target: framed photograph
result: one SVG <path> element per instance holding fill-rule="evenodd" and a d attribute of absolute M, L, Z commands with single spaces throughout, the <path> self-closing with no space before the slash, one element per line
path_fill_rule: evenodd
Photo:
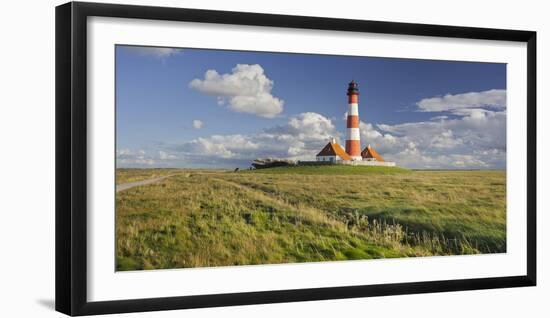
<path fill-rule="evenodd" d="M 483 289 L 536 285 L 536 32 L 524 31 L 172 8 L 72 2 L 56 7 L 56 310 L 71 315 L 84 315 Z"/>

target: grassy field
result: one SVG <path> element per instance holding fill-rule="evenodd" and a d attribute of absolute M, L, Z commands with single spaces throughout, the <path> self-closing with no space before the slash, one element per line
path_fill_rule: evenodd
<path fill-rule="evenodd" d="M 153 178 L 165 176 L 177 173 L 180 171 L 177 169 L 117 169 L 116 174 L 116 185 L 120 184 L 134 182 Z"/>
<path fill-rule="evenodd" d="M 165 173 L 173 176 L 157 183 L 133 188 L 117 193 L 116 235 L 117 270 L 130 270 L 321 261 L 506 252 L 506 176 L 504 171 L 413 171 L 397 168 L 372 167 L 324 166 L 310 167 L 276 168 L 237 172 L 217 170 L 199 170 L 117 169 L 117 181 L 145 179 Z"/>

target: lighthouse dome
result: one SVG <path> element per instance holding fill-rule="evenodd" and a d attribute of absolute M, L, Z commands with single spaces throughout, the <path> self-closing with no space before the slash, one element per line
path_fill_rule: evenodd
<path fill-rule="evenodd" d="M 353 79 L 348 85 L 347 95 L 356 94 L 358 95 L 359 94 L 358 85 Z"/>

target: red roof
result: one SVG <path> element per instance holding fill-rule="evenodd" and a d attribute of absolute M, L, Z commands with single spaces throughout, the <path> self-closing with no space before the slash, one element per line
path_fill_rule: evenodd
<path fill-rule="evenodd" d="M 341 146 L 336 143 L 329 142 L 317 155 L 318 156 L 338 156 L 343 160 L 347 160 L 345 161 L 351 160 L 351 158 L 345 151 Z"/>
<path fill-rule="evenodd" d="M 361 153 L 362 158 L 371 159 L 375 159 L 375 160 L 380 162 L 384 162 L 384 160 L 369 144 Z"/>

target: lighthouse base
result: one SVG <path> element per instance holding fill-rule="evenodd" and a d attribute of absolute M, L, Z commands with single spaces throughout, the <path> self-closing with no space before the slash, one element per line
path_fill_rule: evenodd
<path fill-rule="evenodd" d="M 300 161 L 296 164 L 301 165 L 339 165 L 362 166 L 376 166 L 395 167 L 397 163 L 393 162 L 389 162 L 385 161 L 384 162 L 363 160 L 351 161 L 337 160 L 339 161 Z"/>
<path fill-rule="evenodd" d="M 336 164 L 340 164 L 343 165 L 364 166 L 381 166 L 392 167 L 396 166 L 396 162 L 390 162 L 384 161 L 382 162 L 378 161 L 357 160 L 353 161 L 341 161 Z"/>

